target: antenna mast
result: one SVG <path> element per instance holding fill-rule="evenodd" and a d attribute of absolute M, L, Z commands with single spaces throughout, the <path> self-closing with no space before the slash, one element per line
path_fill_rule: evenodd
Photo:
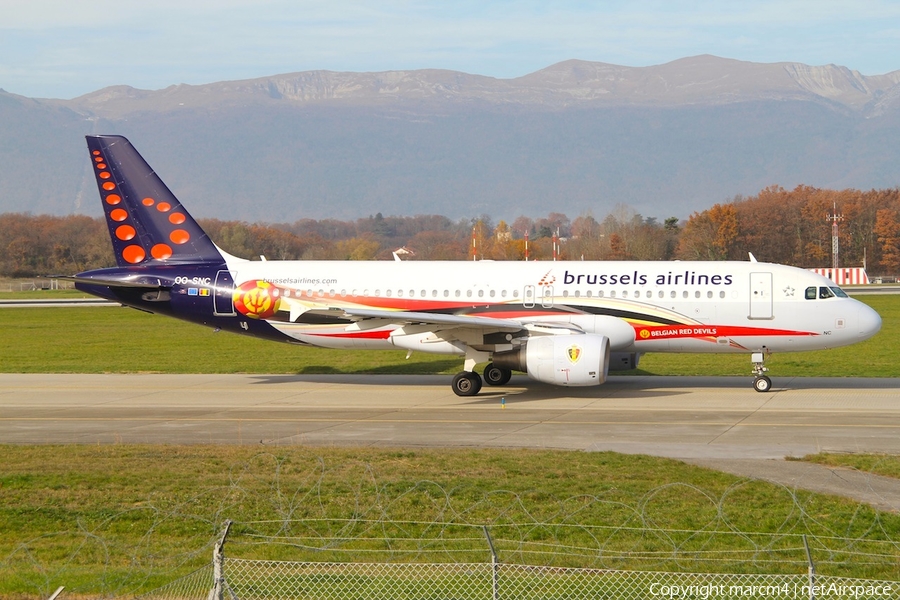
<path fill-rule="evenodd" d="M 832 247 L 833 261 L 832 268 L 836 270 L 839 268 L 839 231 L 838 222 L 843 220 L 843 215 L 838 215 L 836 209 L 836 201 L 831 215 L 826 214 L 826 220 L 832 222 Z"/>

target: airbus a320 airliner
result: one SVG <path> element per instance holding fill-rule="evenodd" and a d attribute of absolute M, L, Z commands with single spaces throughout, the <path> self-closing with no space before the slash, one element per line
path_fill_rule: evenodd
<path fill-rule="evenodd" d="M 291 343 L 329 348 L 398 349 L 464 356 L 464 370 L 452 378 L 452 390 L 459 396 L 476 395 L 484 383 L 494 386 L 507 384 L 513 371 L 521 371 L 537 381 L 563 386 L 592 386 L 604 383 L 610 370 L 634 369 L 646 352 L 682 352 L 747 353 L 751 359 L 754 389 L 764 393 L 772 387 L 763 362 L 770 353 L 837 348 L 867 339 L 880 330 L 881 318 L 872 308 L 850 298 L 830 280 L 801 268 L 757 262 L 575 262 L 253 261 L 233 257 L 216 246 L 126 138 L 112 135 L 91 135 L 87 143 L 118 266 L 74 275 L 77 289 L 129 306 L 239 333 Z M 474 368 L 488 362 L 481 377 Z"/>

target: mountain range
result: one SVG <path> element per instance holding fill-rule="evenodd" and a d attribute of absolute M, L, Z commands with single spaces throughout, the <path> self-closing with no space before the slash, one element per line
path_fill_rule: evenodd
<path fill-rule="evenodd" d="M 456 219 L 487 214 L 499 220 L 561 212 L 573 217 L 589 213 L 600 219 L 622 203 L 648 217 L 683 217 L 738 195 L 752 195 L 768 185 L 871 189 L 898 186 L 900 175 L 900 71 L 869 77 L 844 67 L 782 63 L 760 64 L 702 55 L 652 67 L 627 67 L 572 59 L 515 79 L 501 79 L 442 70 L 353 73 L 314 71 L 200 85 L 175 85 L 156 91 L 115 85 L 71 100 L 26 98 L 0 89 L 0 212 L 101 215 L 83 139 L 86 133 L 113 133 L 127 136 L 195 216 L 287 223 L 304 218 L 358 218 L 379 212 L 392 215 L 441 214 Z"/>

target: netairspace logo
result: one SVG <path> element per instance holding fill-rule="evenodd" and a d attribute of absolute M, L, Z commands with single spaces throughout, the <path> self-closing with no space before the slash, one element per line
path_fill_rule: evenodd
<path fill-rule="evenodd" d="M 835 583 L 827 585 L 793 585 L 786 583 L 782 585 L 716 585 L 712 584 L 702 585 L 667 585 L 655 583 L 650 586 L 650 596 L 664 598 L 697 598 L 710 599 L 752 597 L 804 599 L 811 597 L 820 598 L 870 598 L 887 597 L 893 594 L 893 585 L 839 585 Z"/>

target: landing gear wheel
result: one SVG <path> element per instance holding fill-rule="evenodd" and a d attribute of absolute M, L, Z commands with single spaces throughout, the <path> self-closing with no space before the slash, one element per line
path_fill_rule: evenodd
<path fill-rule="evenodd" d="M 473 396 L 478 394 L 482 386 L 482 379 L 476 372 L 464 371 L 454 376 L 452 382 L 452 388 L 455 394 L 459 396 Z"/>
<path fill-rule="evenodd" d="M 771 390 L 772 382 L 770 378 L 766 376 L 757 376 L 753 382 L 753 386 L 757 392 L 767 392 Z"/>
<path fill-rule="evenodd" d="M 491 386 L 499 386 L 504 385 L 510 381 L 512 374 L 510 370 L 497 367 L 492 363 L 489 363 L 484 370 L 483 374 L 484 382 L 485 383 Z"/>

